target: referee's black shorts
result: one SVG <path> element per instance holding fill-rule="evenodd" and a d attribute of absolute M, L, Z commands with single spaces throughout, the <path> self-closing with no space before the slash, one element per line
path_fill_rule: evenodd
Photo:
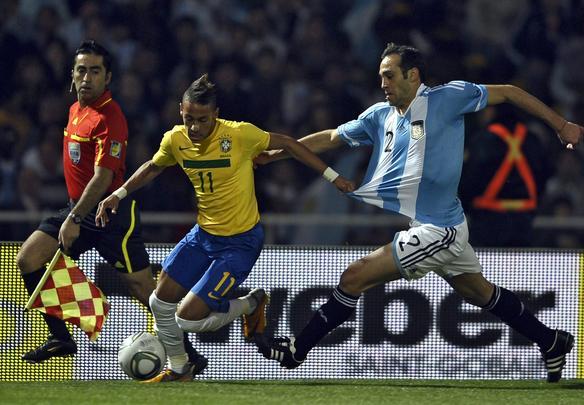
<path fill-rule="evenodd" d="M 149 264 L 149 258 L 141 234 L 140 214 L 135 200 L 128 198 L 121 200 L 116 214 L 109 213 L 110 222 L 103 228 L 96 227 L 95 222 L 96 208 L 84 218 L 81 224 L 79 237 L 73 244 L 68 252 L 73 259 L 78 259 L 81 254 L 93 248 L 112 266 L 119 271 L 125 273 L 132 273 L 145 269 Z M 39 230 L 57 239 L 60 228 L 73 207 L 73 203 L 67 208 L 60 210 L 57 215 L 44 219 L 37 228 Z"/>

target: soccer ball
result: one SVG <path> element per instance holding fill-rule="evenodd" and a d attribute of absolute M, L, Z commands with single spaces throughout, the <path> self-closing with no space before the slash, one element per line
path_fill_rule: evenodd
<path fill-rule="evenodd" d="M 118 362 L 121 368 L 130 378 L 138 380 L 144 380 L 149 379 L 159 374 L 166 364 L 166 351 L 159 338 L 147 332 L 138 332 L 124 339 L 118 351 Z"/>

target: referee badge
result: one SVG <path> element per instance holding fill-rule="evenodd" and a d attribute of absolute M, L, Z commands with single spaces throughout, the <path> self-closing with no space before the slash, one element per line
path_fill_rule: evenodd
<path fill-rule="evenodd" d="M 110 156 L 117 158 L 119 158 L 121 157 L 122 147 L 121 143 L 117 141 L 113 141 L 111 142 L 110 151 Z"/>
<path fill-rule="evenodd" d="M 70 142 L 72 141 L 68 142 L 68 151 L 71 162 L 76 165 L 79 163 L 81 156 L 80 148 L 80 144 L 76 142 Z"/>
<path fill-rule="evenodd" d="M 411 123 L 411 138 L 415 140 L 421 139 L 424 135 L 424 122 L 421 120 L 417 121 L 415 121 Z"/>

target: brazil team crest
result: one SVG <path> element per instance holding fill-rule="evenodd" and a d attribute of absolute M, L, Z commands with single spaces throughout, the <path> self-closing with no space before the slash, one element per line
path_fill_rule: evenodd
<path fill-rule="evenodd" d="M 220 139 L 220 149 L 222 153 L 226 153 L 230 151 L 232 147 L 232 141 L 230 138 L 226 137 Z"/>
<path fill-rule="evenodd" d="M 415 140 L 421 139 L 424 135 L 424 122 L 421 120 L 417 121 L 415 121 L 411 123 L 411 138 Z"/>

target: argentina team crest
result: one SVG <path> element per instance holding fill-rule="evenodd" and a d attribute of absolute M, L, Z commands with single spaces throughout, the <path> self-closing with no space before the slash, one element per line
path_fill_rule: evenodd
<path fill-rule="evenodd" d="M 76 165 L 80 162 L 81 154 L 80 148 L 80 144 L 76 142 L 68 142 L 68 152 L 71 162 Z"/>
<path fill-rule="evenodd" d="M 232 148 L 232 141 L 230 137 L 224 137 L 220 138 L 220 149 L 222 153 L 228 153 Z"/>
<path fill-rule="evenodd" d="M 424 135 L 425 134 L 424 129 L 424 121 L 420 120 L 419 121 L 415 121 L 411 123 L 411 138 L 415 140 L 421 139 Z"/>

